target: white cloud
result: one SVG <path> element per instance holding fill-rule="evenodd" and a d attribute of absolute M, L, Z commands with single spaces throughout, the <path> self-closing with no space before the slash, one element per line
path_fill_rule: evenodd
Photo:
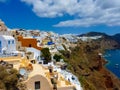
<path fill-rule="evenodd" d="M 63 21 L 54 26 L 58 27 L 62 27 L 79 26 L 86 26 L 97 25 L 102 24 L 110 26 L 120 26 L 120 0 L 21 0 L 21 1 L 26 3 L 31 6 L 34 13 L 36 13 L 37 16 L 42 17 L 52 18 L 57 17 L 61 17 L 67 14 L 71 16 L 75 16 L 76 17 L 75 20 L 73 20 Z"/>
<path fill-rule="evenodd" d="M 58 27 L 80 27 L 78 26 L 84 27 L 93 26 L 101 24 L 109 26 L 120 26 L 120 10 L 119 12 L 120 8 L 111 8 L 113 9 L 108 9 L 102 12 L 105 12 L 99 16 L 95 17 L 94 16 L 96 15 L 94 15 L 90 17 L 85 17 L 81 19 L 70 20 L 64 21 L 61 22 L 56 25 L 53 26 Z"/>
<path fill-rule="evenodd" d="M 75 13 L 76 12 L 73 12 L 74 7 L 77 3 L 78 4 L 77 0 L 69 0 L 65 2 L 65 0 L 20 0 L 24 2 L 25 2 L 33 7 L 32 9 L 38 16 L 43 17 L 53 17 L 62 16 L 66 13 L 72 14 L 71 15 Z"/>

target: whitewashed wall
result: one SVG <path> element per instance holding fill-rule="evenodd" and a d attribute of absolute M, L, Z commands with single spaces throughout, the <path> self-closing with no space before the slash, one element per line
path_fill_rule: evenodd
<path fill-rule="evenodd" d="M 1 47 L 2 52 L 1 52 L 2 54 L 4 49 L 6 52 L 7 53 L 11 53 L 15 51 L 16 51 L 16 44 L 15 39 L 11 36 L 0 35 Z M 10 41 L 10 43 L 7 42 Z M 14 42 L 14 43 L 13 44 L 13 42 Z"/>

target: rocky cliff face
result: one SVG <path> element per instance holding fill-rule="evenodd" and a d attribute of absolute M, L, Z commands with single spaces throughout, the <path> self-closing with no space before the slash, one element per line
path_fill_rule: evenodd
<path fill-rule="evenodd" d="M 77 76 L 78 76 L 79 79 L 84 89 L 85 90 L 119 90 L 120 88 L 120 82 L 118 78 L 117 78 L 110 72 L 104 67 L 105 62 L 104 58 L 100 57 L 98 54 L 99 52 L 103 52 L 102 51 L 101 47 L 104 46 L 105 44 L 107 48 L 108 46 L 108 45 L 107 45 L 109 41 L 105 41 L 102 39 L 100 40 L 88 42 L 84 42 L 80 41 L 76 47 L 72 48 L 71 49 L 71 53 L 70 53 L 66 51 L 63 53 L 62 53 L 65 60 L 68 64 L 68 69 Z M 112 41 L 114 40 L 111 40 L 110 43 L 114 43 L 116 43 Z M 106 44 L 103 43 L 106 42 Z M 112 47 L 108 47 L 110 48 L 112 48 Z M 68 54 L 63 54 L 66 53 Z M 102 46 L 100 45 L 102 44 Z M 108 44 L 110 45 L 112 44 Z M 100 43 L 101 41 L 101 44 Z"/>
<path fill-rule="evenodd" d="M 101 48 L 108 49 L 115 49 L 120 48 L 120 43 L 116 40 L 115 40 L 113 36 L 104 36 L 100 39 L 98 39 L 100 43 L 101 47 Z M 120 38 L 120 37 L 119 36 L 119 38 Z"/>
<path fill-rule="evenodd" d="M 7 27 L 5 26 L 4 22 L 0 20 L 0 31 L 7 31 Z"/>

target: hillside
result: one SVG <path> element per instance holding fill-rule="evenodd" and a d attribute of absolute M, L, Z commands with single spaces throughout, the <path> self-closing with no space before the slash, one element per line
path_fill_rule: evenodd
<path fill-rule="evenodd" d="M 99 32 L 89 32 L 85 34 L 78 35 L 79 37 L 86 36 L 107 36 L 107 34 Z"/>
<path fill-rule="evenodd" d="M 93 42 L 100 44 L 100 47 L 104 49 L 113 49 L 120 48 L 120 34 L 112 35 L 108 35 L 104 33 L 98 32 L 90 32 L 86 34 L 77 35 L 80 37 L 84 37 L 84 36 L 88 37 L 101 36 L 103 37 L 96 40 L 93 40 Z"/>
<path fill-rule="evenodd" d="M 115 39 L 120 45 L 120 33 L 116 34 L 113 36 L 114 41 Z"/>
<path fill-rule="evenodd" d="M 106 64 L 105 60 L 98 55 L 99 52 L 103 52 L 103 48 L 102 50 L 101 47 L 99 43 L 96 43 L 96 41 L 88 42 L 83 42 L 81 40 L 75 48 L 71 48 L 71 53 L 67 51 L 62 52 L 62 54 L 65 60 L 68 64 L 68 69 L 73 73 L 78 76 L 79 79 L 84 89 L 85 90 L 119 90 L 120 86 L 120 82 L 119 79 L 118 79 L 111 73 L 106 69 L 104 67 L 105 62 Z"/>

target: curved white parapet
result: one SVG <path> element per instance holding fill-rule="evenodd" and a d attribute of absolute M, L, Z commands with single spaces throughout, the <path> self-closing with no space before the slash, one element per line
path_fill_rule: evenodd
<path fill-rule="evenodd" d="M 76 90 L 83 90 L 83 88 L 82 88 L 80 83 L 77 77 L 71 73 L 66 71 L 67 70 L 61 70 L 61 72 L 60 72 L 65 78 L 65 79 L 69 81 L 76 86 Z"/>
<path fill-rule="evenodd" d="M 74 85 L 76 86 L 76 90 L 83 90 L 83 88 L 82 88 L 80 83 L 77 77 L 71 73 L 65 70 L 61 70 L 61 69 L 55 66 L 54 65 L 54 70 L 60 73 L 64 76 L 64 78 L 70 82 Z"/>

